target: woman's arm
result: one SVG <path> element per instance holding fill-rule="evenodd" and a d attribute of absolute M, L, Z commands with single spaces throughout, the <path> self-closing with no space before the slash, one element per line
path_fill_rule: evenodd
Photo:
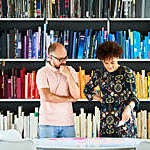
<path fill-rule="evenodd" d="M 89 81 L 85 86 L 84 89 L 84 93 L 88 100 L 93 100 L 94 99 L 100 101 L 101 101 L 101 97 L 97 96 L 94 90 L 95 87 L 98 86 L 100 78 L 102 78 L 100 76 L 100 72 L 98 71 L 97 70 Z"/>

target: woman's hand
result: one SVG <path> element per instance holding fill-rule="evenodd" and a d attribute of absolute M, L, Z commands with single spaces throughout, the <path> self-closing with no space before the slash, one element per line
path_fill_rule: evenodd
<path fill-rule="evenodd" d="M 94 97 L 93 95 L 93 99 L 101 102 L 102 104 L 102 98 L 99 96 L 95 95 Z"/>
<path fill-rule="evenodd" d="M 127 105 L 122 114 L 122 120 L 121 121 L 125 122 L 129 121 L 130 118 L 131 120 L 131 107 L 128 105 Z"/>

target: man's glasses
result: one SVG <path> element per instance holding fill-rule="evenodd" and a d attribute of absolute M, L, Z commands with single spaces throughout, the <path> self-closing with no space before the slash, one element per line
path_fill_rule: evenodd
<path fill-rule="evenodd" d="M 56 59 L 60 62 L 63 62 L 67 60 L 68 58 L 68 56 L 67 56 L 63 58 L 58 58 L 52 55 L 51 56 Z"/>

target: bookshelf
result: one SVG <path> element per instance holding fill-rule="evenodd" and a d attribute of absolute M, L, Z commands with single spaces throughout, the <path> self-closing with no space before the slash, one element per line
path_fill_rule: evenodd
<path fill-rule="evenodd" d="M 48 18 L 44 17 L 46 18 L 0 18 L 0 31 L 5 32 L 10 32 L 8 31 L 15 28 L 22 32 L 26 31 L 27 29 L 31 29 L 35 31 L 37 31 L 37 30 L 39 26 L 43 29 L 45 22 L 47 25 L 47 31 L 52 30 L 57 30 L 61 31 L 65 30 L 82 31 L 86 29 L 101 30 L 102 26 L 106 30 L 111 33 L 116 31 L 119 30 L 128 30 L 128 29 L 140 31 L 142 34 L 146 34 L 148 31 L 150 24 L 150 18 Z M 21 58 L 15 59 L 9 59 L 5 58 L 7 59 L 0 59 L 0 64 L 1 64 L 2 60 L 6 62 L 5 66 L 6 70 L 7 73 L 11 68 L 22 69 L 22 66 L 25 66 L 27 72 L 33 70 L 33 69 L 37 70 L 43 66 L 45 65 L 46 60 L 42 58 L 43 59 L 25 59 Z M 67 61 L 67 65 L 71 65 L 72 66 L 78 71 L 80 65 L 84 69 L 86 69 L 86 73 L 90 73 L 90 71 L 102 66 L 101 62 L 98 61 L 100 60 L 94 59 L 68 59 Z M 122 65 L 126 65 L 137 71 L 144 69 L 147 73 L 150 69 L 149 63 L 150 59 L 120 59 L 119 62 Z M 22 100 L 21 102 L 21 99 L 17 100 L 13 99 L 2 99 L 0 100 L 1 104 L 5 101 L 9 102 L 12 101 L 16 103 L 25 102 L 30 102 L 39 103 L 39 100 Z M 141 100 L 141 106 L 143 106 L 143 103 L 146 103 L 150 100 Z M 80 103 L 84 101 L 85 100 L 79 100 Z M 149 105 L 148 103 L 147 108 L 149 111 Z M 0 70 L 2 69 L 0 65 Z"/>
<path fill-rule="evenodd" d="M 75 31 L 79 32 L 84 31 L 87 29 L 92 29 L 95 31 L 99 31 L 103 28 L 109 33 L 113 33 L 120 30 L 124 30 L 128 31 L 128 29 L 135 30 L 140 32 L 146 36 L 150 26 L 150 18 L 93 18 L 49 18 L 45 17 L 43 18 L 0 18 L 0 31 L 7 33 L 15 28 L 19 30 L 19 32 L 26 32 L 29 28 L 36 32 L 40 26 L 43 32 L 44 24 L 47 24 L 47 34 L 51 30 L 56 30 L 61 31 L 68 30 Z M 21 70 L 24 65 L 27 73 L 33 70 L 37 70 L 44 66 L 47 60 L 43 58 L 36 59 L 28 58 L 30 59 L 19 58 L 15 59 L 11 58 L 0 59 L 0 70 L 2 70 L 1 62 L 5 60 L 5 69 L 6 73 L 10 74 L 10 70 L 13 68 Z M 0 99 L 0 111 L 6 113 L 7 110 L 10 110 L 12 112 L 17 113 L 18 106 L 23 106 L 23 110 L 25 114 L 29 114 L 30 112 L 34 112 L 34 108 L 40 106 L 40 99 Z M 68 59 L 66 64 L 74 67 L 76 71 L 79 71 L 79 66 L 86 70 L 86 74 L 90 74 L 92 70 L 102 67 L 102 63 L 97 59 Z M 150 71 L 150 67 L 149 63 L 150 59 L 120 59 L 119 62 L 121 65 L 125 65 L 133 69 L 137 72 L 143 69 L 148 73 Z M 101 104 L 97 101 L 88 101 L 84 99 L 80 99 L 75 103 L 73 103 L 73 109 L 78 115 L 80 112 L 80 107 L 84 108 L 85 112 L 94 113 L 94 107 L 96 106 L 101 107 Z M 150 111 L 150 99 L 140 99 L 140 109 Z"/>

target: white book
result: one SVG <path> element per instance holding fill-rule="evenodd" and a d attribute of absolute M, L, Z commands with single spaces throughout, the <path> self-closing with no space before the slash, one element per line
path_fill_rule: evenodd
<path fill-rule="evenodd" d="M 38 136 L 38 115 L 39 117 L 38 113 L 39 115 L 38 111 L 38 107 L 35 107 L 34 120 L 33 124 L 34 122 L 33 127 L 34 125 L 33 132 L 33 138 L 37 138 Z"/>
<path fill-rule="evenodd" d="M 4 117 L 1 113 L 0 116 L 0 130 L 4 130 Z"/>
<path fill-rule="evenodd" d="M 74 112 L 74 119 L 75 131 L 76 137 L 78 137 L 79 139 L 80 135 L 80 118 L 81 117 L 77 116 L 76 115 Z"/>
<path fill-rule="evenodd" d="M 15 122 L 17 131 L 20 131 L 18 132 L 22 135 L 24 127 L 24 117 L 22 116 L 18 117 L 20 118 L 16 118 Z"/>
<path fill-rule="evenodd" d="M 80 109 L 81 111 L 80 117 L 81 121 L 81 137 L 86 137 L 86 114 L 84 113 L 84 109 L 82 108 Z"/>
<path fill-rule="evenodd" d="M 5 117 L 4 115 L 4 130 L 8 130 L 8 125 L 7 120 L 8 120 L 6 115 Z"/>
<path fill-rule="evenodd" d="M 142 137 L 143 139 L 147 139 L 147 110 L 143 110 L 145 111 L 142 111 Z"/>
<path fill-rule="evenodd" d="M 35 137 L 35 132 L 34 134 L 35 130 L 35 128 L 34 130 L 35 126 L 34 127 L 35 123 L 34 113 L 30 113 L 30 139 L 36 138 Z"/>
<path fill-rule="evenodd" d="M 11 129 L 11 120 L 10 111 L 7 111 L 7 129 Z"/>
<path fill-rule="evenodd" d="M 99 137 L 100 129 L 100 111 L 98 107 L 96 105 L 95 110 L 95 114 L 96 124 L 97 134 Z"/>
<path fill-rule="evenodd" d="M 142 130 L 141 128 L 142 128 L 141 124 L 142 126 L 141 121 L 141 114 L 143 113 L 139 112 L 137 114 L 137 137 L 140 138 L 141 138 L 141 134 Z"/>
<path fill-rule="evenodd" d="M 97 137 L 97 133 L 96 124 L 96 118 L 93 114 L 93 131 L 92 135 L 95 139 Z"/>
<path fill-rule="evenodd" d="M 91 138 L 92 136 L 92 114 L 90 113 L 88 113 L 87 118 L 87 137 Z"/>
<path fill-rule="evenodd" d="M 29 139 L 30 137 L 30 120 L 29 122 L 30 118 L 29 116 L 24 116 L 24 137 L 25 139 Z"/>
<path fill-rule="evenodd" d="M 28 93 L 28 77 L 29 76 L 25 75 L 25 99 L 27 99 L 28 95 L 27 97 Z"/>

